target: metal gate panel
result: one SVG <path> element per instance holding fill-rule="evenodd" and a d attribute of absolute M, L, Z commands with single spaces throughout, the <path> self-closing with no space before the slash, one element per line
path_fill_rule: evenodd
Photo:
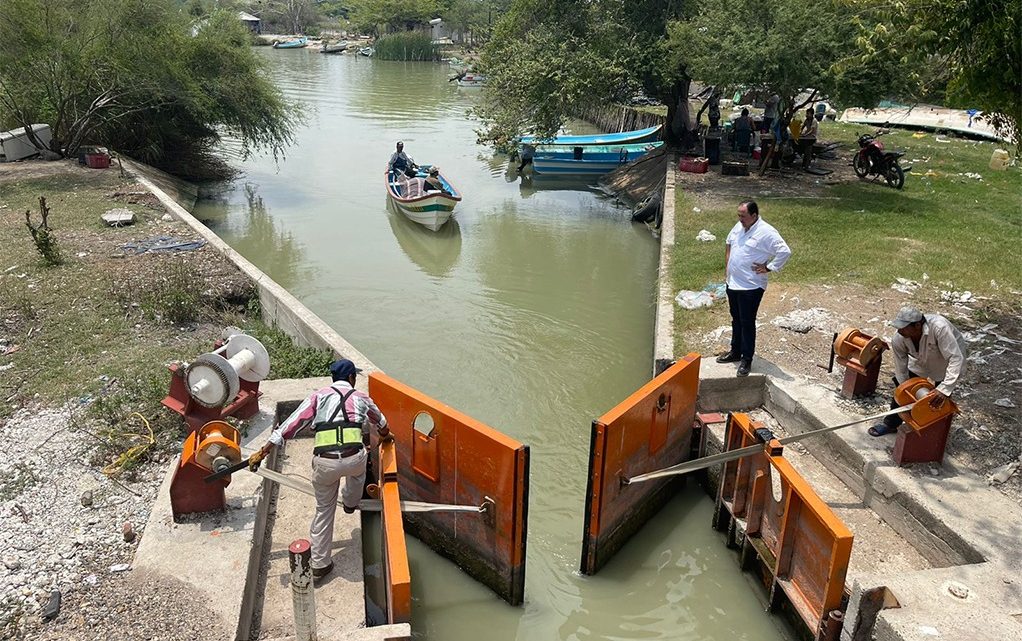
<path fill-rule="evenodd" d="M 594 422 L 592 426 L 588 484 L 586 496 L 581 564 L 580 569 L 584 574 L 594 574 L 670 499 L 681 481 L 678 477 L 625 486 L 622 479 L 677 464 L 685 460 L 690 450 L 699 380 L 700 356 L 690 353 Z"/>
<path fill-rule="evenodd" d="M 840 609 L 853 540 L 852 533 L 782 454 L 770 455 L 765 447 L 763 452 L 724 464 L 719 500 L 733 517 L 745 520 L 748 540 L 772 576 L 772 589 L 782 591 L 813 634 L 818 635 L 829 610 Z M 747 414 L 735 413 L 729 417 L 725 438 L 726 450 L 761 443 L 753 432 L 758 425 Z"/>
<path fill-rule="evenodd" d="M 379 456 L 381 471 L 379 485 L 382 508 L 382 530 L 383 562 L 386 596 L 386 611 L 388 623 L 409 623 L 411 618 L 411 586 L 409 565 L 400 503 L 401 499 L 398 484 L 398 474 L 394 441 L 380 443 Z"/>
<path fill-rule="evenodd" d="M 369 393 L 385 415 L 397 445 L 396 458 L 402 497 L 407 500 L 466 505 L 489 504 L 485 513 L 457 513 L 427 512 L 403 515 L 406 529 L 438 553 L 452 560 L 471 576 L 489 587 L 514 606 L 524 601 L 524 588 L 528 499 L 529 447 L 382 373 L 374 372 L 369 375 Z M 421 414 L 429 415 L 425 422 Z"/>

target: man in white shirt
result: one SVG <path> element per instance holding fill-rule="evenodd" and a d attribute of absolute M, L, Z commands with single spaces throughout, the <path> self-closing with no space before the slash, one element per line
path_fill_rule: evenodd
<path fill-rule="evenodd" d="M 967 344 L 961 332 L 943 316 L 936 314 L 923 314 L 914 307 L 904 306 L 890 324 L 898 330 L 890 343 L 895 362 L 895 381 L 898 386 L 913 377 L 924 377 L 933 382 L 937 393 L 934 403 L 938 405 L 947 397 L 951 396 L 966 368 Z M 869 435 L 878 436 L 896 432 L 903 421 L 899 414 L 884 417 L 884 422 L 869 428 Z M 899 406 L 892 400 L 891 410 Z"/>
<path fill-rule="evenodd" d="M 775 228 L 759 218 L 758 205 L 753 201 L 745 201 L 738 207 L 738 222 L 727 236 L 725 257 L 726 271 L 726 289 L 732 321 L 731 351 L 715 359 L 720 363 L 740 362 L 736 374 L 743 377 L 749 374 L 755 349 L 756 315 L 767 285 L 767 274 L 780 270 L 791 256 L 791 250 Z"/>

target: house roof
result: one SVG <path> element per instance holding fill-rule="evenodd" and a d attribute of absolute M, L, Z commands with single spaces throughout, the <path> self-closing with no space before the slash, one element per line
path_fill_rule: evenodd
<path fill-rule="evenodd" d="M 257 17 L 242 11 L 238 11 L 239 20 L 247 22 L 259 22 L 260 18 Z"/>

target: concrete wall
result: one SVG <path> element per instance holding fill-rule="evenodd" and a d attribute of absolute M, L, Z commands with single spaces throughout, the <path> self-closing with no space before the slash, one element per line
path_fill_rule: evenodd
<path fill-rule="evenodd" d="M 654 324 L 654 345 L 653 378 L 664 371 L 674 362 L 674 301 L 672 289 L 671 268 L 675 238 L 675 190 L 677 174 L 677 161 L 672 153 L 665 171 L 665 183 L 662 208 L 662 221 L 660 231 L 660 250 L 658 266 L 658 291 Z"/>

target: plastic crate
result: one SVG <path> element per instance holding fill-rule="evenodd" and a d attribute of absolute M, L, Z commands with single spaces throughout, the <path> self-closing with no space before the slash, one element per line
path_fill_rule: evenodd
<path fill-rule="evenodd" d="M 680 171 L 694 173 L 706 173 L 709 166 L 709 160 L 706 158 L 694 158 L 684 157 L 679 162 L 678 167 Z"/>
<path fill-rule="evenodd" d="M 86 155 L 86 163 L 88 167 L 96 169 L 102 169 L 110 167 L 110 156 L 105 153 L 90 153 Z"/>

